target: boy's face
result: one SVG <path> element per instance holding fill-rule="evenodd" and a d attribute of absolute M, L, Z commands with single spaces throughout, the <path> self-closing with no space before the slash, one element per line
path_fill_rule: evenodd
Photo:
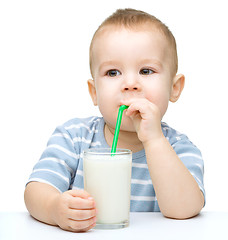
<path fill-rule="evenodd" d="M 110 26 L 100 30 L 94 41 L 92 51 L 92 69 L 94 80 L 88 81 L 90 91 L 94 104 L 98 106 L 101 113 L 109 127 L 115 128 L 115 126 L 118 110 L 121 104 L 121 100 L 126 100 L 134 98 L 145 98 L 156 105 L 159 108 L 162 118 L 167 109 L 172 88 L 173 79 L 171 65 L 171 54 L 169 49 L 169 45 L 165 37 L 155 29 L 154 31 L 150 28 L 137 31 L 124 28 L 110 27 Z M 134 127 L 130 119 L 123 115 L 122 125 L 121 129 L 127 131 L 134 131 Z"/>

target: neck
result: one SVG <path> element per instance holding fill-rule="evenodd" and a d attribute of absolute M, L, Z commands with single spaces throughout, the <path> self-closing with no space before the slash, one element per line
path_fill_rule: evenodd
<path fill-rule="evenodd" d="M 136 132 L 134 132 L 120 131 L 119 134 L 117 146 L 117 148 L 121 148 L 128 149 L 132 150 L 132 152 L 137 152 L 143 149 L 143 145 L 141 141 L 139 140 Z M 111 148 L 113 140 L 115 129 L 110 128 L 107 124 L 106 124 L 105 123 L 104 134 L 106 141 Z"/>

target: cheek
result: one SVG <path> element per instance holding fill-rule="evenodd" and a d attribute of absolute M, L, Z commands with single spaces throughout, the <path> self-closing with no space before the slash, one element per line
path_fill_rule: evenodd
<path fill-rule="evenodd" d="M 107 94 L 100 94 L 102 95 L 98 95 L 97 100 L 98 106 L 101 113 L 103 116 L 108 110 L 109 112 L 109 105 L 111 109 L 110 103 L 109 100 L 109 98 L 105 95 Z"/>
<path fill-rule="evenodd" d="M 147 93 L 146 99 L 147 97 L 147 99 L 158 107 L 160 111 L 162 116 L 164 115 L 167 109 L 169 102 L 169 91 L 163 86 L 162 88 L 158 88 L 154 89 L 154 91 L 150 93 Z"/>
<path fill-rule="evenodd" d="M 113 108 L 113 104 L 115 103 L 115 94 L 113 94 L 113 92 L 109 89 L 103 89 L 103 90 L 98 92 L 97 97 L 97 101 L 98 105 L 100 108 L 104 108 L 108 109 L 109 108 Z"/>
<path fill-rule="evenodd" d="M 117 82 L 103 79 L 99 79 L 97 86 L 97 95 L 98 105 L 102 107 L 106 106 L 106 107 L 110 106 L 110 108 L 113 108 L 117 103 L 118 105 L 118 101 L 120 94 L 120 88 Z"/>
<path fill-rule="evenodd" d="M 115 115 L 115 112 L 117 108 L 116 100 L 115 99 L 115 94 L 114 96 L 113 92 L 109 91 L 111 89 L 104 89 L 106 90 L 98 91 L 97 94 L 97 101 L 100 113 L 104 117 L 105 121 L 111 124 L 111 122 Z M 100 88 L 99 90 L 101 90 Z"/>

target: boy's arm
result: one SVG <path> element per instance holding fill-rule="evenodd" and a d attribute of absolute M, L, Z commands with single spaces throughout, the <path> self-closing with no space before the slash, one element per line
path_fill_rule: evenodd
<path fill-rule="evenodd" d="M 52 216 L 52 211 L 53 211 L 52 207 L 54 206 L 53 202 L 59 195 L 60 194 L 58 190 L 47 184 L 38 182 L 30 182 L 26 187 L 24 194 L 25 205 L 32 216 L 38 220 L 49 224 L 52 225 L 57 225 L 53 219 Z"/>
<path fill-rule="evenodd" d="M 154 187 L 161 212 L 167 217 L 174 218 L 183 219 L 187 218 L 192 217 L 198 214 L 202 208 L 204 204 L 204 197 L 197 183 L 194 178 L 179 158 L 166 138 L 164 136 L 155 141 L 147 142 L 144 144 L 147 160 L 148 167 L 150 174 Z"/>
<path fill-rule="evenodd" d="M 27 186 L 24 193 L 25 203 L 28 210 L 32 216 L 40 221 L 44 222 L 51 225 L 59 225 L 62 229 L 76 232 L 87 231 L 95 226 L 96 218 L 96 210 L 94 201 L 86 191 L 82 190 L 71 190 L 61 193 L 55 188 L 48 184 L 37 182 L 30 182 Z"/>
<path fill-rule="evenodd" d="M 204 204 L 204 198 L 195 179 L 188 170 L 179 158 L 163 134 L 161 127 L 161 116 L 158 107 L 146 99 L 134 99 L 128 102 L 126 101 L 121 103 L 130 106 L 126 111 L 126 116 L 131 117 L 135 127 L 139 139 L 143 144 L 146 154 L 148 167 L 155 191 L 159 206 L 161 211 L 166 217 L 183 219 L 198 215 Z"/>

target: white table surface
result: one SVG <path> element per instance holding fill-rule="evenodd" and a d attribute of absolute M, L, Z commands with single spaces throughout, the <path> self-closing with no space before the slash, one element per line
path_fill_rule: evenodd
<path fill-rule="evenodd" d="M 210 239 L 219 240 L 224 239 L 228 240 L 228 212 L 202 212 L 196 217 L 186 220 L 175 220 L 166 218 L 160 213 L 153 213 L 149 212 L 143 213 L 130 213 L 130 226 L 124 229 L 110 230 L 103 230 L 93 229 L 85 233 L 73 233 L 62 230 L 58 227 L 48 225 L 40 222 L 34 219 L 26 212 L 0 212 L 0 240 L 37 240 L 35 239 L 44 240 L 69 240 L 73 239 L 76 240 L 80 239 L 87 240 L 107 240 L 111 239 L 119 240 L 123 239 L 127 240 L 138 239 L 136 240 L 150 239 L 154 240 L 155 239 L 163 240 L 194 239 L 194 240 L 201 239 L 206 240 Z"/>

